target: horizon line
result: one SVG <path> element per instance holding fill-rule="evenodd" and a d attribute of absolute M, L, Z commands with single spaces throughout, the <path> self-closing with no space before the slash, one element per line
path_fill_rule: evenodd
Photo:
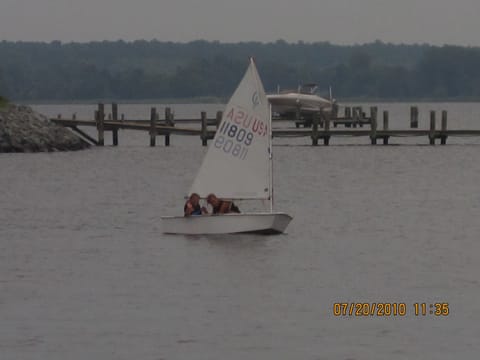
<path fill-rule="evenodd" d="M 393 46 L 413 46 L 448 47 L 480 48 L 480 45 L 471 45 L 447 43 L 441 44 L 428 43 L 426 42 L 421 43 L 387 42 L 377 39 L 369 42 L 357 43 L 334 43 L 328 40 L 310 41 L 299 40 L 295 41 L 288 41 L 280 38 L 280 39 L 269 41 L 250 40 L 234 41 L 230 42 L 217 40 L 197 39 L 185 41 L 160 40 L 156 38 L 150 39 L 138 39 L 132 40 L 118 39 L 114 40 L 110 39 L 77 41 L 69 40 L 68 41 L 55 39 L 53 40 L 10 40 L 4 39 L 0 40 L 0 43 L 51 44 L 69 45 L 74 44 L 107 43 L 119 43 L 132 44 L 140 42 L 155 43 L 174 44 L 185 45 L 195 43 L 202 43 L 225 45 L 254 44 L 268 45 L 275 44 L 298 45 L 314 46 L 315 45 L 328 45 L 342 47 L 350 47 L 376 45 L 375 44 Z"/>

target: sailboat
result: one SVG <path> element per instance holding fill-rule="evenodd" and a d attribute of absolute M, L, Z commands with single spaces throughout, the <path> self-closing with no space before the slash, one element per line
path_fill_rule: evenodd
<path fill-rule="evenodd" d="M 196 193 L 205 198 L 212 193 L 221 199 L 234 200 L 261 200 L 268 204 L 268 209 L 261 212 L 232 213 L 215 215 L 183 216 L 168 216 L 162 217 L 163 232 L 174 234 L 217 234 L 240 233 L 259 233 L 272 234 L 284 232 L 293 217 L 285 213 L 273 211 L 272 141 L 271 108 L 268 101 L 253 58 L 251 58 L 249 66 L 243 78 L 228 103 L 226 107 L 214 138 L 209 147 L 188 194 Z"/>

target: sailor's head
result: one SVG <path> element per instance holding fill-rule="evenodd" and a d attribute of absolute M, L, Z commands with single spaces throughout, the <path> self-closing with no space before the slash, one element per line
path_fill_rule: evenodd
<path fill-rule="evenodd" d="M 218 198 L 212 193 L 207 196 L 207 203 L 213 206 L 216 206 L 219 202 Z"/>
<path fill-rule="evenodd" d="M 192 193 L 189 198 L 189 200 L 193 205 L 197 205 L 198 204 L 200 200 L 200 196 L 196 193 Z"/>

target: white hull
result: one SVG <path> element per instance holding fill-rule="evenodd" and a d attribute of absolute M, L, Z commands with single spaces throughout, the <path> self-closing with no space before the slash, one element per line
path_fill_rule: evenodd
<path fill-rule="evenodd" d="M 332 107 L 332 103 L 331 101 L 314 94 L 305 94 L 292 92 L 292 93 L 281 94 L 267 95 L 267 97 L 272 106 L 272 111 L 279 113 L 294 112 L 297 110 L 298 106 L 302 112 L 319 112 L 320 108 L 327 112 L 331 111 Z"/>
<path fill-rule="evenodd" d="M 252 213 L 232 214 L 214 215 L 192 216 L 188 217 L 176 216 L 162 217 L 162 225 L 164 233 L 175 234 L 185 234 L 190 235 L 213 234 L 246 233 L 260 233 L 271 234 L 282 233 L 286 228 L 292 219 L 292 217 L 284 213 L 266 213 Z"/>

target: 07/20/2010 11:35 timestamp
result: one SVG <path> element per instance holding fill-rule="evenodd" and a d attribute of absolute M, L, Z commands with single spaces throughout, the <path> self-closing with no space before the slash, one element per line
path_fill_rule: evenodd
<path fill-rule="evenodd" d="M 418 302 L 414 303 L 410 306 L 403 302 L 337 302 L 333 304 L 333 315 L 338 317 L 353 316 L 359 316 L 363 317 L 368 316 L 375 317 L 396 316 L 400 316 L 400 317 L 409 315 L 420 316 L 429 316 L 444 317 L 450 314 L 449 302 L 434 302 L 430 303 L 424 302 Z"/>

